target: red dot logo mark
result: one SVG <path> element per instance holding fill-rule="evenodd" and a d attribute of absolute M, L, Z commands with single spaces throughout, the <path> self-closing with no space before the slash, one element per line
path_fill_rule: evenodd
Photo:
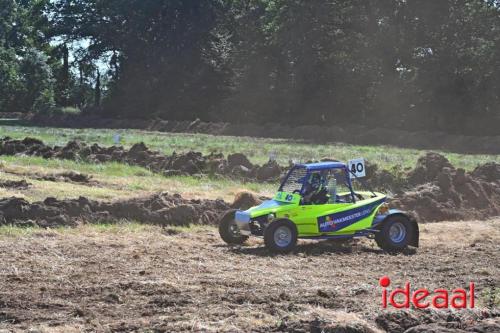
<path fill-rule="evenodd" d="M 381 287 L 385 287 L 384 288 L 389 286 L 391 281 L 390 282 L 390 278 L 386 276 L 384 276 L 379 279 L 379 283 Z"/>

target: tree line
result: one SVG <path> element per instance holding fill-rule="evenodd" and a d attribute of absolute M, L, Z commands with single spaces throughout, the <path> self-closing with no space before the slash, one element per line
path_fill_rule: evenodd
<path fill-rule="evenodd" d="M 122 0 L 0 0 L 0 111 L 49 113 L 69 109 L 75 109 L 108 117 L 152 118 L 263 123 L 272 122 L 287 124 L 353 124 L 393 127 L 417 130 L 439 130 L 456 133 L 498 134 L 500 122 L 500 1 L 496 0 Z"/>

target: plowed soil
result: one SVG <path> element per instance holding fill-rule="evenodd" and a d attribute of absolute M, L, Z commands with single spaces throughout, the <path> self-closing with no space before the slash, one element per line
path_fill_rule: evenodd
<path fill-rule="evenodd" d="M 416 218 L 422 221 L 432 221 L 482 219 L 500 216 L 500 165 L 494 162 L 481 165 L 471 172 L 467 172 L 463 169 L 454 167 L 443 155 L 430 152 L 418 159 L 415 168 L 406 173 L 392 174 L 385 170 L 379 170 L 377 165 L 368 163 L 366 181 L 371 188 L 384 192 L 388 190 L 395 193 L 394 206 L 414 214 Z M 210 175 L 217 174 L 239 179 L 277 182 L 287 167 L 280 166 L 273 159 L 261 166 L 253 165 L 244 154 L 236 153 L 224 158 L 223 154 L 211 154 L 205 156 L 199 152 L 191 152 L 166 156 L 159 152 L 150 150 L 144 143 L 137 143 L 127 150 L 120 146 L 102 147 L 96 144 L 91 146 L 77 141 L 70 141 L 63 147 L 45 145 L 42 141 L 34 138 L 26 138 L 22 140 L 13 140 L 7 137 L 0 139 L 0 155 L 23 155 L 86 161 L 96 163 L 112 161 L 137 165 L 162 173 L 166 176 L 203 174 Z M 82 175 L 72 175 L 81 180 Z M 65 177 L 71 181 L 76 181 L 70 177 Z"/>
<path fill-rule="evenodd" d="M 436 332 L 448 328 L 447 332 L 495 332 L 500 327 L 498 301 L 493 297 L 500 286 L 500 219 L 488 221 L 448 222 L 422 225 L 421 247 L 414 253 L 391 255 L 381 252 L 369 239 L 354 243 L 302 242 L 295 253 L 283 256 L 269 256 L 260 240 L 252 240 L 248 246 L 231 248 L 222 243 L 214 227 L 198 229 L 163 229 L 152 225 L 139 230 L 102 231 L 90 225 L 62 231 L 43 230 L 23 235 L 0 235 L 0 329 L 40 332 L 104 331 L 119 332 L 143 331 L 166 332 L 176 331 L 315 332 L 376 332 L 380 331 L 403 332 L 424 332 L 437 327 Z M 408 313 L 380 309 L 381 291 L 377 281 L 383 274 L 391 277 L 393 286 L 400 286 L 409 280 L 415 288 L 463 288 L 471 281 L 476 282 L 476 311 L 412 311 Z"/>
<path fill-rule="evenodd" d="M 16 155 L 37 156 L 49 159 L 63 159 L 95 163 L 118 162 L 147 168 L 155 172 L 170 176 L 178 175 L 215 174 L 242 179 L 264 181 L 276 181 L 284 169 L 274 161 L 269 161 L 263 165 L 253 165 L 245 155 L 239 153 L 228 155 L 226 160 L 222 154 L 203 155 L 199 152 L 190 151 L 183 154 L 172 153 L 169 157 L 160 152 L 151 150 L 143 143 L 134 144 L 129 150 L 119 146 L 102 147 L 96 144 L 90 146 L 85 143 L 77 141 L 70 141 L 63 147 L 46 145 L 43 141 L 28 137 L 22 140 L 14 140 L 8 137 L 0 138 L 0 155 L 12 156 Z"/>
<path fill-rule="evenodd" d="M 81 223 L 109 223 L 124 220 L 129 220 L 162 225 L 176 225 L 188 226 L 192 224 L 216 224 L 220 214 L 229 209 L 229 205 L 221 200 L 187 200 L 176 194 L 172 195 L 164 192 L 149 196 L 111 202 L 100 202 L 81 197 L 74 199 L 59 200 L 50 196 L 42 202 L 30 203 L 22 198 L 13 197 L 9 198 L 0 198 L 0 225 L 35 226 L 50 228 L 66 226 L 75 226 Z"/>

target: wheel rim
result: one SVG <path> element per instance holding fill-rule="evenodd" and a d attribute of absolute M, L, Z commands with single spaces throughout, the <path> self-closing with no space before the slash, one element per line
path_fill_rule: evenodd
<path fill-rule="evenodd" d="M 235 222 L 234 221 L 229 224 L 229 230 L 230 234 L 234 237 L 239 237 L 240 235 L 239 229 Z"/>
<path fill-rule="evenodd" d="M 396 243 L 400 243 L 405 239 L 406 235 L 406 227 L 401 223 L 400 222 L 396 222 L 390 227 L 389 232 L 389 237 L 392 242 Z"/>
<path fill-rule="evenodd" d="M 278 228 L 277 228 L 274 234 L 274 243 L 280 247 L 285 247 L 289 245 L 292 241 L 292 234 L 291 230 L 287 227 L 286 226 L 282 226 Z"/>

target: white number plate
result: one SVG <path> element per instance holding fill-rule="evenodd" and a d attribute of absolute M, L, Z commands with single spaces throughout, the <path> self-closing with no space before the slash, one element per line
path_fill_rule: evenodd
<path fill-rule="evenodd" d="M 366 177 L 365 162 L 363 158 L 359 158 L 357 159 L 349 160 L 348 165 L 350 172 L 351 170 L 350 174 L 351 178 L 354 178 L 353 174 L 358 178 Z"/>

